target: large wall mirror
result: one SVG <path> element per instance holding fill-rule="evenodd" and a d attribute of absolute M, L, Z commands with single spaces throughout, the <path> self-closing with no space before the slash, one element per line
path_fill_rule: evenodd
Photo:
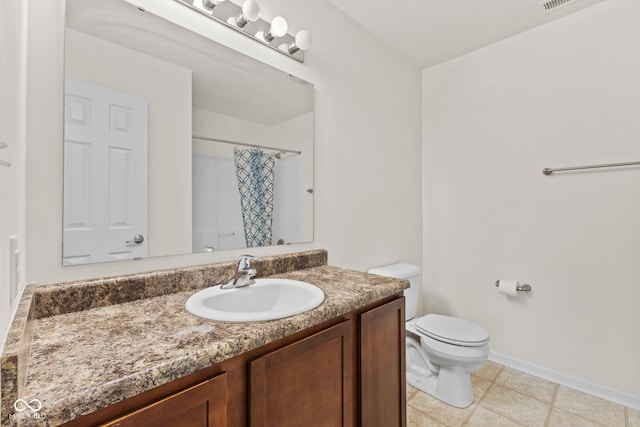
<path fill-rule="evenodd" d="M 313 124 L 314 86 L 223 46 L 121 0 L 66 0 L 64 132 L 63 265 L 70 265 L 313 241 Z"/>

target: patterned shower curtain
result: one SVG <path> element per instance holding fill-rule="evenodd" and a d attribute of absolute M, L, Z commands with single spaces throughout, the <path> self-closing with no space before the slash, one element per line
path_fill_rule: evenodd
<path fill-rule="evenodd" d="M 274 193 L 274 181 L 275 159 L 274 154 L 268 154 L 257 148 L 243 149 L 235 147 L 234 154 L 238 187 L 240 193 L 243 222 L 247 247 L 270 246 L 272 239 L 272 220 Z"/>

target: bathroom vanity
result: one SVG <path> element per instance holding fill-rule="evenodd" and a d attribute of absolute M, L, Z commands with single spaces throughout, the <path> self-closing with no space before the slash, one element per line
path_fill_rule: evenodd
<path fill-rule="evenodd" d="M 298 315 L 268 322 L 229 323 L 206 320 L 187 313 L 184 302 L 200 289 L 232 275 L 235 263 L 225 263 L 88 282 L 31 287 L 25 292 L 2 357 L 2 425 L 89 425 L 292 426 L 405 426 L 404 290 L 408 282 L 327 266 L 325 250 L 308 252 L 263 258 L 255 265 L 259 275 L 299 280 L 315 284 L 325 292 L 325 300 L 319 307 Z M 36 398 L 43 404 L 39 414 L 47 420 L 12 417 L 14 401 L 19 398 L 29 402 Z"/>

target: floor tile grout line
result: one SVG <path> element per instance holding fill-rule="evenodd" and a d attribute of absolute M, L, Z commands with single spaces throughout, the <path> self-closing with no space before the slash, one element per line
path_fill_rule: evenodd
<path fill-rule="evenodd" d="M 431 420 L 439 424 L 442 424 L 439 420 L 434 418 L 427 413 L 424 412 L 419 408 L 413 405 L 410 405 L 409 400 L 407 400 L 407 406 L 411 406 L 415 411 L 419 412 L 422 416 L 423 417 Z M 434 399 L 436 398 L 434 397 L 429 395 L 421 390 L 417 389 L 417 391 L 412 398 L 419 394 L 420 393 L 422 393 Z M 446 427 L 451 427 L 447 425 L 446 425 Z"/>
<path fill-rule="evenodd" d="M 480 376 L 476 377 L 490 382 L 490 384 L 479 399 L 475 406 L 468 416 L 465 419 L 462 424 L 463 427 L 467 424 L 477 409 L 481 404 L 485 397 L 488 393 L 495 383 L 496 378 L 498 377 L 504 368 L 502 364 L 497 374 L 490 380 Z"/>
<path fill-rule="evenodd" d="M 491 385 L 487 389 L 480 400 L 477 406 L 479 406 L 484 399 L 489 393 L 490 389 L 495 385 L 506 389 L 510 391 L 532 399 L 549 406 L 549 411 L 547 414 L 547 419 L 549 418 L 552 406 L 550 403 L 524 393 L 520 391 L 503 384 L 498 383 L 496 382 L 506 367 L 502 364 L 500 370 L 491 382 Z M 509 416 L 485 407 L 483 405 L 483 409 L 490 412 L 498 415 L 510 421 L 519 426 L 524 426 L 520 422 L 513 419 Z M 555 394 L 559 384 L 553 383 L 555 387 L 554 390 L 554 395 L 551 402 L 553 402 L 555 398 Z M 546 427 L 546 420 L 545 425 Z"/>
<path fill-rule="evenodd" d="M 509 385 L 495 382 L 500 386 L 519 393 L 523 395 L 534 399 L 540 402 L 547 404 L 551 404 L 555 398 L 555 393 L 552 397 L 552 402 L 543 400 L 535 395 L 531 394 L 525 392 L 509 386 Z M 559 384 L 534 375 L 530 374 L 511 368 L 510 369 L 524 375 L 541 380 L 550 384 L 554 386 L 554 394 L 559 386 Z"/>
<path fill-rule="evenodd" d="M 491 409 L 484 407 L 483 406 L 483 410 L 490 412 L 508 420 L 515 424 L 515 425 L 525 427 L 525 425 L 520 422 L 515 420 L 508 416 Z"/>
<path fill-rule="evenodd" d="M 626 427 L 630 427 L 629 416 L 629 408 L 625 406 L 624 408 L 625 416 L 625 425 Z"/>
<path fill-rule="evenodd" d="M 490 382 L 490 385 L 485 391 L 479 400 L 471 413 L 465 420 L 462 425 L 464 427 L 469 421 L 473 414 L 481 404 L 489 393 L 491 389 L 495 385 L 503 387 L 501 384 L 496 383 L 496 381 L 504 369 L 506 367 L 502 366 L 500 370 L 493 380 L 487 380 L 486 378 L 482 378 Z M 519 426 L 523 426 L 521 423 L 505 415 L 488 408 L 482 406 L 483 410 L 487 411 L 509 420 L 510 421 Z M 512 391 L 517 392 L 517 391 L 507 387 L 505 387 Z"/>
<path fill-rule="evenodd" d="M 555 385 L 554 390 L 547 415 L 546 419 L 545 420 L 544 426 L 547 427 L 550 421 L 551 416 L 555 405 L 555 402 L 559 388 L 559 385 L 554 383 Z"/>
<path fill-rule="evenodd" d="M 545 401 L 535 396 L 533 396 L 529 394 L 524 393 L 521 391 L 503 384 L 500 384 L 496 383 L 497 386 L 507 389 L 512 392 L 517 393 L 523 396 L 537 401 L 546 405 L 551 405 L 550 401 Z M 557 388 L 558 384 L 553 383 Z"/>
<path fill-rule="evenodd" d="M 476 411 L 479 406 L 479 402 L 476 404 L 475 404 L 473 408 L 467 416 L 463 421 L 461 425 L 463 427 L 467 424 L 469 420 L 473 415 Z"/>
<path fill-rule="evenodd" d="M 489 408 L 487 408 L 483 406 L 483 409 L 494 414 L 495 414 L 508 420 L 519 426 L 525 426 L 519 422 L 513 419 L 509 416 L 505 414 L 501 413 Z M 493 386 L 493 385 L 497 385 L 499 387 L 503 387 L 516 393 L 521 394 L 524 396 L 527 396 L 515 390 L 508 387 L 504 387 L 503 385 L 493 382 L 492 383 L 490 387 L 489 387 L 483 396 L 482 400 L 483 402 L 484 398 L 488 395 L 489 391 Z M 478 405 L 479 407 L 481 402 L 479 402 Z M 497 375 L 496 378 L 497 380 Z"/>
<path fill-rule="evenodd" d="M 558 390 L 562 387 L 569 390 L 585 395 L 589 397 L 597 399 L 609 404 L 620 407 L 623 411 L 625 419 L 622 424 L 618 427 L 623 427 L 627 426 L 626 415 L 628 411 L 627 407 L 621 404 L 607 400 L 597 396 L 592 395 L 588 393 L 566 386 L 559 385 Z M 560 406 L 556 406 L 554 399 L 554 408 L 564 411 L 580 418 L 596 424 L 602 426 L 606 426 L 601 421 L 593 418 L 575 410 L 571 408 L 567 408 Z"/>
<path fill-rule="evenodd" d="M 492 387 L 493 387 L 494 383 L 492 380 L 490 384 L 487 388 L 482 395 L 475 404 L 473 409 L 472 410 L 465 419 L 462 424 L 462 426 L 465 426 L 476 411 L 477 409 L 480 405 L 484 398 Z"/>

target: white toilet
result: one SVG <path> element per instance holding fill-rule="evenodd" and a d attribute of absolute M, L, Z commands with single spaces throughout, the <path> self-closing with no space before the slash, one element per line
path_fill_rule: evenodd
<path fill-rule="evenodd" d="M 390 277 L 410 280 L 410 286 L 405 292 L 406 332 L 406 375 L 408 383 L 450 405 L 461 408 L 468 407 L 474 400 L 470 374 L 478 370 L 488 358 L 489 348 L 489 334 L 484 328 L 472 322 L 454 317 L 432 314 L 415 319 L 419 290 L 421 282 L 421 269 L 417 266 L 405 263 L 398 263 L 371 269 L 369 273 Z"/>

